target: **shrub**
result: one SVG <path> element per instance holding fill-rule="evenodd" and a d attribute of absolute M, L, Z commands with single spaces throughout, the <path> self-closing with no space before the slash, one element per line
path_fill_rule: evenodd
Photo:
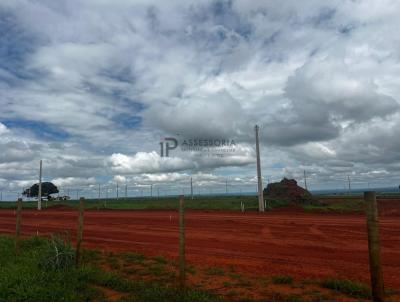
<path fill-rule="evenodd" d="M 40 267 L 47 270 L 67 270 L 73 266 L 75 261 L 75 253 L 73 249 L 69 240 L 62 237 L 58 235 L 54 235 L 48 242 L 45 250 L 44 255 L 40 262 Z"/>

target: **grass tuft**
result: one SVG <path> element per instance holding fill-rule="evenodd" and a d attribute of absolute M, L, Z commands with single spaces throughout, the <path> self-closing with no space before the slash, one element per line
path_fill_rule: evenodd
<path fill-rule="evenodd" d="M 330 289 L 334 290 L 338 292 L 343 293 L 356 298 L 370 299 L 371 297 L 371 292 L 370 288 L 366 285 L 362 283 L 345 279 L 326 279 L 321 282 L 321 286 Z"/>
<path fill-rule="evenodd" d="M 272 282 L 275 284 L 292 284 L 293 282 L 293 278 L 291 276 L 283 275 L 280 275 L 272 277 Z"/>

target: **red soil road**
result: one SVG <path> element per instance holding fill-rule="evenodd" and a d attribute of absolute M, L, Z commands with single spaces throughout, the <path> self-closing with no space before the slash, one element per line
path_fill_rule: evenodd
<path fill-rule="evenodd" d="M 215 266 L 224 266 L 234 265 L 237 271 L 266 276 L 271 275 L 286 274 L 299 278 L 341 277 L 368 282 L 369 278 L 365 215 L 359 214 L 341 214 L 309 213 L 294 209 L 284 209 L 261 214 L 254 212 L 243 213 L 231 211 L 205 211 L 189 210 L 186 214 L 186 253 L 188 261 L 196 265 Z M 178 217 L 176 211 L 158 210 L 145 211 L 141 210 L 87 210 L 85 213 L 84 246 L 113 251 L 133 251 L 142 252 L 150 256 L 161 255 L 176 257 L 178 249 Z M 380 220 L 383 268 L 386 286 L 400 289 L 400 217 L 399 213 L 400 201 L 385 203 Z M 38 234 L 43 236 L 66 229 L 74 238 L 76 231 L 77 213 L 74 209 L 60 208 L 58 209 L 46 209 L 39 212 L 35 210 L 23 210 L 22 223 L 22 235 Z M 15 230 L 15 211 L 2 209 L 0 213 L 0 233 L 12 234 Z"/>

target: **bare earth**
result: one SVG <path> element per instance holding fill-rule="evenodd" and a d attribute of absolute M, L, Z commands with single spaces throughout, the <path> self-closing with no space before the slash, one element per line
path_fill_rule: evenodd
<path fill-rule="evenodd" d="M 186 253 L 188 261 L 196 265 L 217 266 L 224 267 L 234 265 L 238 271 L 266 276 L 284 274 L 299 278 L 339 277 L 368 282 L 369 278 L 366 227 L 364 214 L 309 213 L 292 208 L 277 210 L 261 214 L 253 212 L 242 213 L 231 211 L 204 211 L 190 210 L 186 212 Z M 85 214 L 84 247 L 115 251 L 135 251 L 150 255 L 164 255 L 176 258 L 178 249 L 178 221 L 177 212 L 164 210 L 87 210 Z M 385 283 L 389 287 L 400 289 L 400 199 L 380 202 L 380 226 Z M 22 219 L 22 235 L 47 235 L 55 232 L 69 231 L 73 240 L 76 232 L 77 211 L 69 208 L 53 208 L 40 211 L 24 209 Z M 11 234 L 15 233 L 15 210 L 0 209 L 0 233 Z"/>

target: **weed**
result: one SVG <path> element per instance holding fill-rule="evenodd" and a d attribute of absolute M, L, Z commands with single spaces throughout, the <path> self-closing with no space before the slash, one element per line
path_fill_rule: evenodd
<path fill-rule="evenodd" d="M 369 299 L 371 296 L 371 292 L 370 288 L 366 285 L 362 283 L 349 280 L 345 279 L 326 279 L 321 282 L 321 286 L 358 298 Z"/>
<path fill-rule="evenodd" d="M 236 286 L 241 287 L 250 287 L 252 284 L 250 280 L 244 278 L 240 278 L 236 284 Z"/>
<path fill-rule="evenodd" d="M 223 276 L 225 273 L 223 269 L 222 268 L 214 267 L 211 267 L 204 269 L 204 273 L 208 275 L 216 275 Z"/>
<path fill-rule="evenodd" d="M 166 258 L 162 256 L 157 256 L 153 258 L 153 260 L 160 264 L 166 264 L 167 262 Z"/>
<path fill-rule="evenodd" d="M 229 274 L 230 278 L 235 279 L 241 279 L 243 278 L 242 274 L 238 273 L 233 273 Z"/>
<path fill-rule="evenodd" d="M 39 264 L 42 268 L 46 269 L 55 270 L 65 270 L 69 269 L 74 265 L 75 259 L 75 253 L 73 249 L 69 240 L 61 237 L 61 236 L 56 235 L 51 237 L 51 238 L 47 243 L 45 250 L 43 251 L 43 255 L 44 255 Z"/>
<path fill-rule="evenodd" d="M 146 259 L 144 255 L 139 253 L 130 252 L 126 252 L 120 255 L 122 256 L 122 257 L 125 261 L 135 263 L 144 263 L 145 259 Z"/>
<path fill-rule="evenodd" d="M 196 274 L 196 268 L 192 265 L 187 265 L 186 268 L 186 272 L 192 275 Z"/>
<path fill-rule="evenodd" d="M 148 269 L 151 274 L 157 276 L 161 276 L 165 271 L 164 266 L 159 264 L 153 264 L 155 265 L 151 265 Z"/>
<path fill-rule="evenodd" d="M 292 284 L 293 282 L 293 278 L 291 276 L 283 275 L 280 275 L 272 277 L 272 282 L 275 284 Z"/>
<path fill-rule="evenodd" d="M 101 255 L 102 255 L 101 251 L 92 249 L 83 249 L 82 252 L 82 263 L 98 263 L 101 259 Z"/>
<path fill-rule="evenodd" d="M 120 264 L 118 259 L 116 257 L 112 256 L 113 257 L 108 257 L 107 260 L 108 265 L 112 268 L 112 269 L 117 270 L 121 268 L 121 264 Z"/>

